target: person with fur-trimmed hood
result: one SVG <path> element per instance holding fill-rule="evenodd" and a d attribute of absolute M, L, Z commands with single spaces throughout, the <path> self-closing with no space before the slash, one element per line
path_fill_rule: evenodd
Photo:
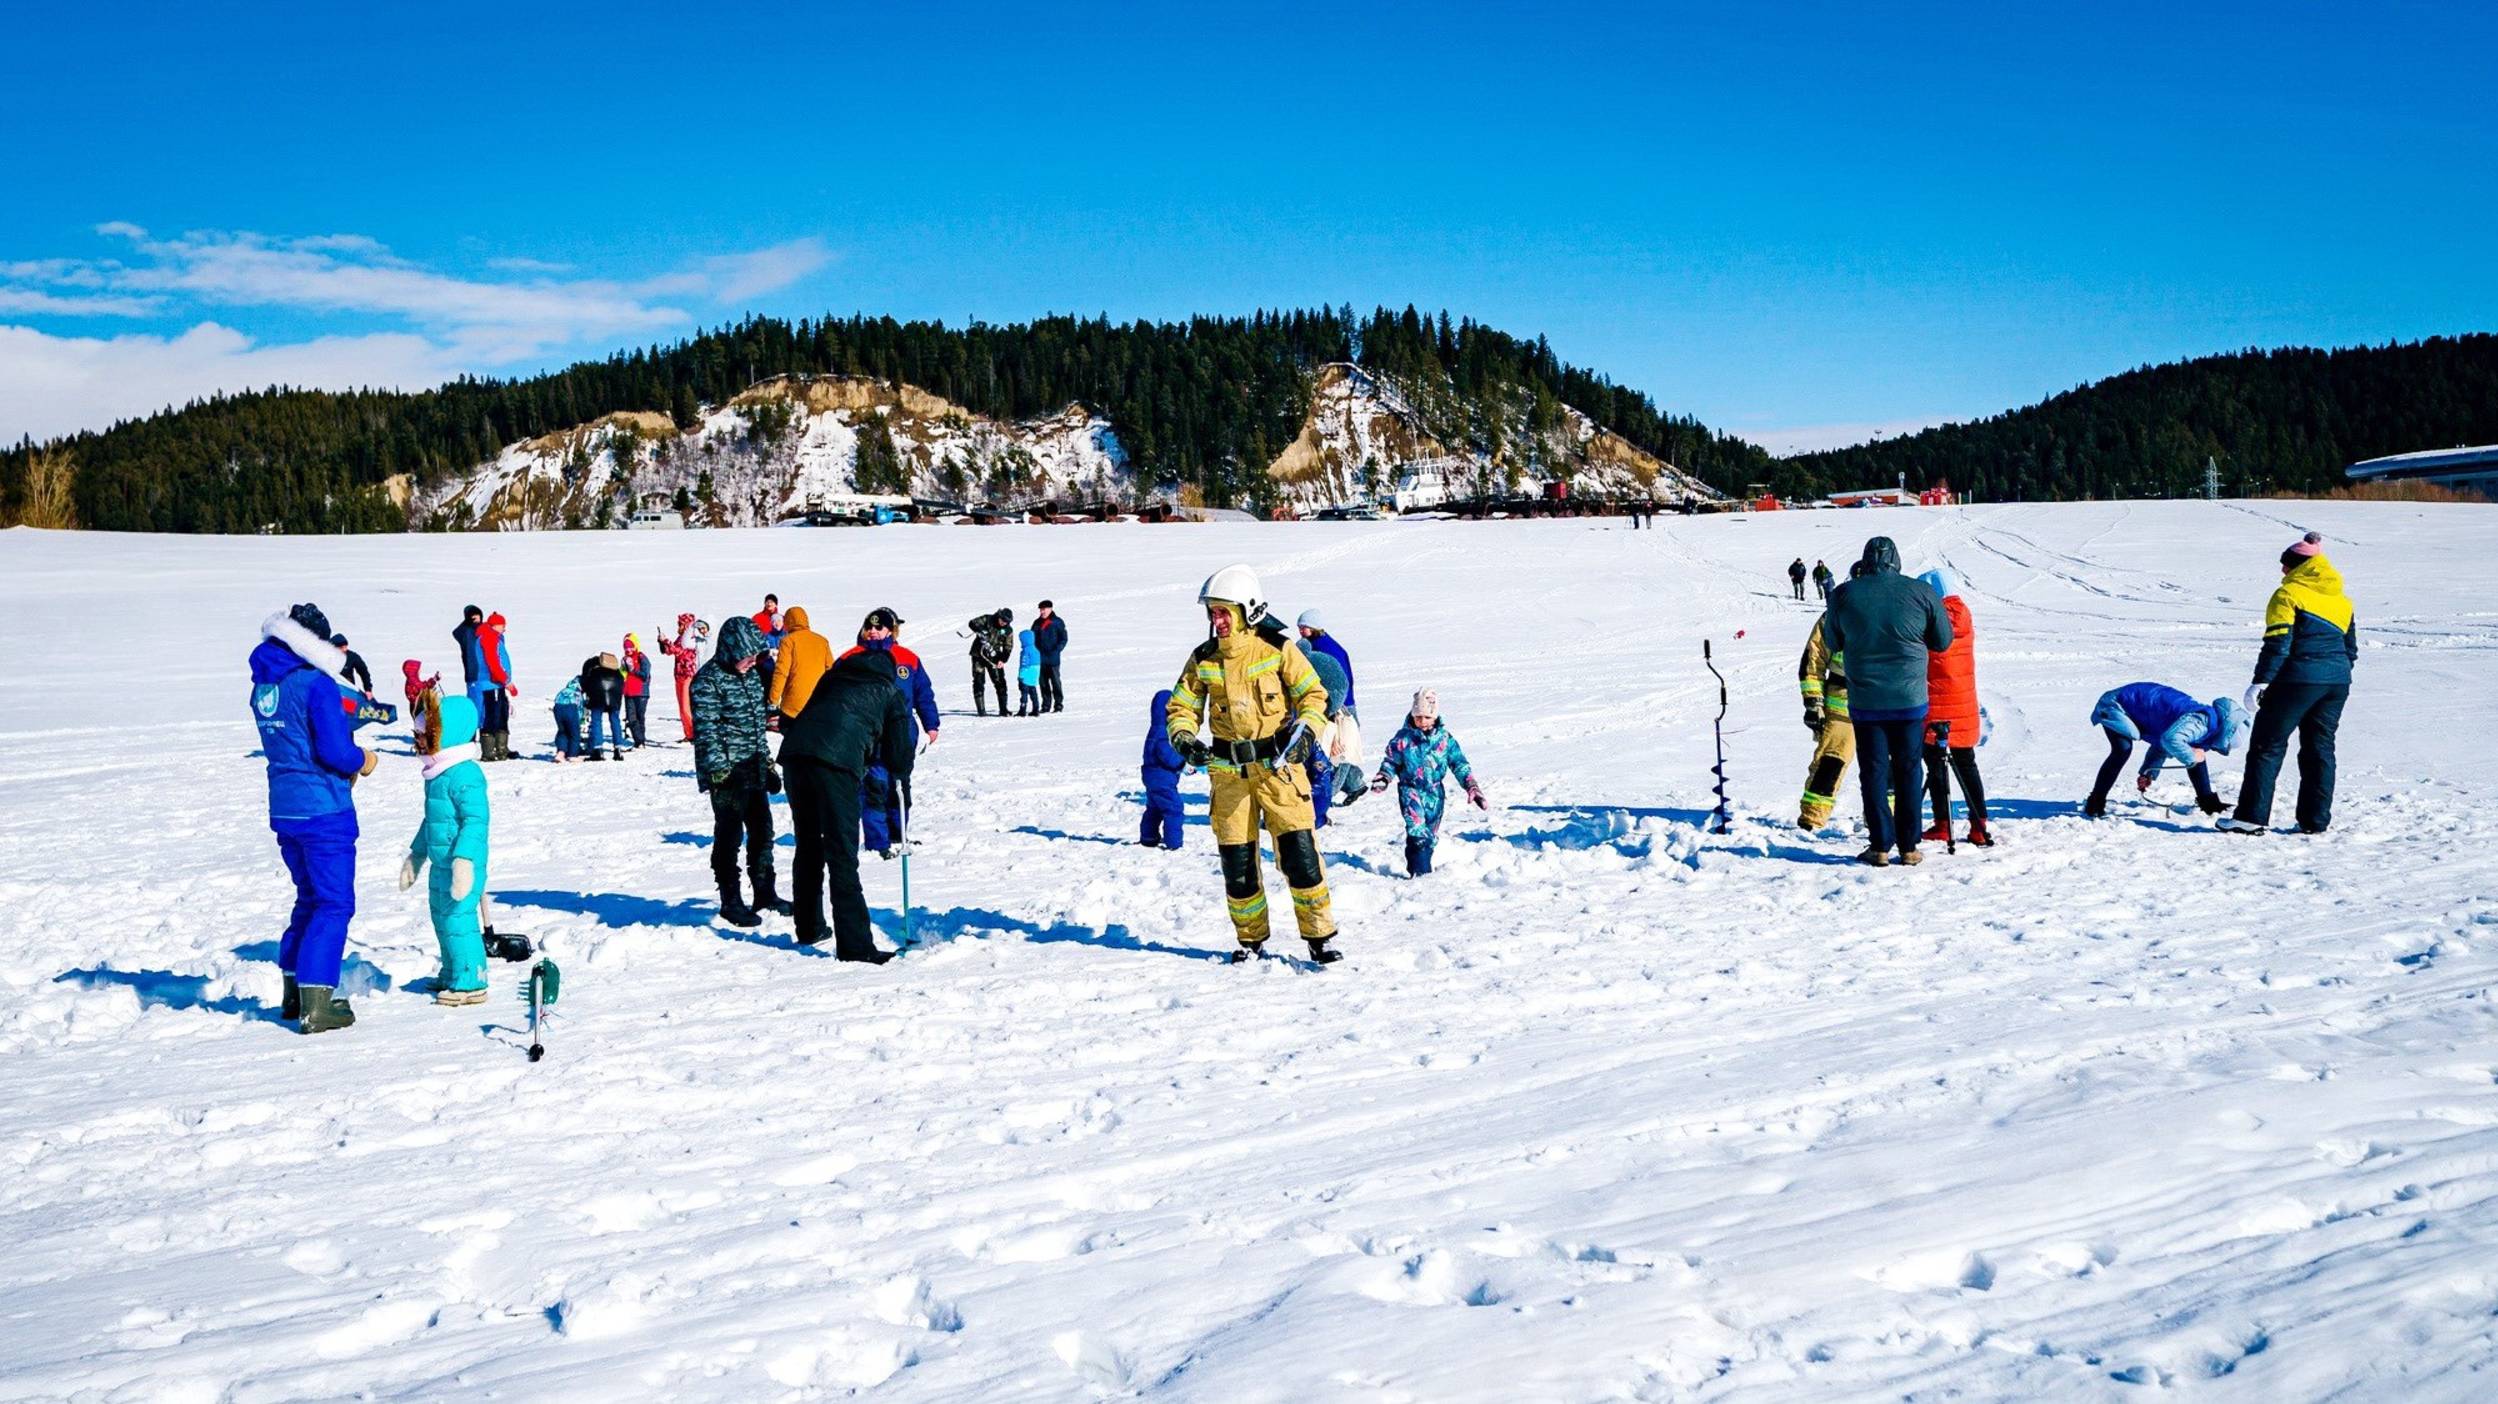
<path fill-rule="evenodd" d="M 1289 883 L 1296 923 L 1314 961 L 1323 965 L 1341 958 L 1329 943 L 1338 933 L 1316 839 L 1306 760 L 1326 725 L 1326 691 L 1298 646 L 1267 615 L 1267 604 L 1253 569 L 1233 564 L 1208 577 L 1198 597 L 1208 620 L 1209 638 L 1192 651 L 1171 691 L 1165 718 L 1168 739 L 1186 764 L 1207 770 L 1211 786 L 1210 817 L 1224 873 L 1229 913 L 1239 945 L 1233 960 L 1254 960 L 1271 934 L 1257 839 L 1261 826 L 1274 838 L 1278 864 Z M 1211 743 L 1199 736 L 1201 725 L 1212 733 Z"/>
<path fill-rule="evenodd" d="M 352 786 L 377 766 L 379 755 L 354 743 L 356 703 L 340 679 L 346 663 L 342 652 L 327 641 L 332 629 L 317 606 L 306 603 L 269 617 L 261 626 L 261 640 L 250 656 L 251 703 L 267 770 L 269 823 L 298 894 L 278 950 L 284 985 L 282 1015 L 308 1034 L 346 1027 L 356 1019 L 348 998 L 338 993 L 348 928 L 355 911 L 355 853 L 358 829 Z"/>
<path fill-rule="evenodd" d="M 487 883 L 490 813 L 475 708 L 465 697 L 428 692 L 415 718 L 415 740 L 424 778 L 424 815 L 398 873 L 400 891 L 411 889 L 430 864 L 429 912 L 441 957 L 436 1003 L 452 1007 L 483 1003 L 487 995 L 486 955 L 481 918 Z"/>
<path fill-rule="evenodd" d="M 759 909 L 786 914 L 792 909 L 775 891 L 774 832 L 769 797 L 780 790 L 780 778 L 769 751 L 764 683 L 758 672 L 765 647 L 761 630 L 747 617 L 733 615 L 721 628 L 713 657 L 699 669 L 689 689 L 694 718 L 694 770 L 698 785 L 709 797 L 715 814 L 711 866 L 719 890 L 721 919 L 731 925 L 750 928 L 760 924 Z M 742 899 L 738 882 L 738 848 L 744 842 L 746 869 L 755 893 L 752 908 Z"/>
<path fill-rule="evenodd" d="M 1488 802 L 1460 745 L 1439 718 L 1439 700 L 1435 689 L 1425 688 L 1415 692 L 1406 722 L 1383 751 L 1381 762 L 1370 788 L 1375 792 L 1384 791 L 1392 778 L 1398 786 L 1400 810 L 1405 828 L 1405 853 L 1409 878 L 1429 874 L 1445 802 L 1447 780 L 1455 778 L 1477 810 L 1488 810 Z"/>

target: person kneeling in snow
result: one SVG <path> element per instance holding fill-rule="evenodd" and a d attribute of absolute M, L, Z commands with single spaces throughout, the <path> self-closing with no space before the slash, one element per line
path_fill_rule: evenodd
<path fill-rule="evenodd" d="M 374 770 L 379 755 L 353 743 L 356 703 L 340 680 L 345 655 L 328 641 L 330 625 L 317 606 L 303 603 L 263 621 L 262 640 L 250 656 L 253 711 L 267 768 L 269 823 L 298 894 L 278 952 L 284 979 L 282 1015 L 308 1034 L 346 1027 L 356 1019 L 348 1000 L 337 994 L 349 924 L 354 914 L 355 845 L 359 833 L 351 786 Z"/>
<path fill-rule="evenodd" d="M 1384 791 L 1393 776 L 1398 785 L 1400 810 L 1406 829 L 1405 850 L 1409 876 L 1418 877 L 1431 872 L 1433 852 L 1445 802 L 1445 783 L 1453 775 L 1478 810 L 1488 810 L 1487 801 L 1455 736 L 1439 721 L 1437 692 L 1426 687 L 1415 694 L 1407 722 L 1384 749 L 1380 767 L 1371 784 L 1373 792 Z"/>
<path fill-rule="evenodd" d="M 2246 733 L 2250 722 L 2236 701 L 2222 696 L 2205 705 L 2176 688 L 2146 680 L 2112 690 L 2100 696 L 2090 720 L 2106 733 L 2111 751 L 2100 769 L 2083 813 L 2090 817 L 2103 817 L 2111 788 L 2138 740 L 2151 742 L 2136 781 L 2136 790 L 2145 792 L 2170 758 L 2184 766 L 2195 788 L 2198 806 L 2205 814 L 2221 814 L 2228 808 L 2213 789 L 2203 751 L 2229 755 Z"/>
<path fill-rule="evenodd" d="M 414 886 L 422 870 L 430 863 L 429 910 L 441 957 L 436 1003 L 449 1006 L 476 1005 L 486 1000 L 485 945 L 480 921 L 487 876 L 490 816 L 476 709 L 466 696 L 444 697 L 438 692 L 427 694 L 416 729 L 416 747 L 422 759 L 425 797 L 424 816 L 398 874 L 402 892 Z"/>

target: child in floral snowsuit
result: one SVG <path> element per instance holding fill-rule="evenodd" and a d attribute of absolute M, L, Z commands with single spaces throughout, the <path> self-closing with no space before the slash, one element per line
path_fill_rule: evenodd
<path fill-rule="evenodd" d="M 1463 787 L 1470 802 L 1481 811 L 1489 806 L 1458 740 L 1439 722 L 1436 690 L 1425 688 L 1415 694 L 1407 722 L 1388 744 L 1370 788 L 1375 792 L 1384 791 L 1393 776 L 1399 787 L 1400 810 L 1406 830 L 1405 849 L 1409 876 L 1418 877 L 1430 872 L 1433 851 L 1445 801 L 1445 784 L 1452 775 Z"/>

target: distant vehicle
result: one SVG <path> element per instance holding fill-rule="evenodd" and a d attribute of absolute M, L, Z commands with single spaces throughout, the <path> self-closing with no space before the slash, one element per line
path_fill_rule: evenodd
<path fill-rule="evenodd" d="M 673 509 L 659 510 L 644 509 L 632 513 L 627 522 L 628 530 L 682 530 L 685 526 L 682 515 Z"/>
<path fill-rule="evenodd" d="M 1326 507 L 1319 510 L 1313 518 L 1319 521 L 1383 521 L 1382 513 L 1374 506 L 1366 504 L 1353 504 Z"/>

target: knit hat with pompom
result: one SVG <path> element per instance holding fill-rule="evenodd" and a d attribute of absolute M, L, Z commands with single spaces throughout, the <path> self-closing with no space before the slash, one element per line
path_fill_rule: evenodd
<path fill-rule="evenodd" d="M 2281 557 L 2281 564 L 2285 567 L 2293 566 L 2305 559 L 2322 555 L 2322 536 L 2314 531 L 2309 531 L 2297 542 L 2286 548 Z"/>

